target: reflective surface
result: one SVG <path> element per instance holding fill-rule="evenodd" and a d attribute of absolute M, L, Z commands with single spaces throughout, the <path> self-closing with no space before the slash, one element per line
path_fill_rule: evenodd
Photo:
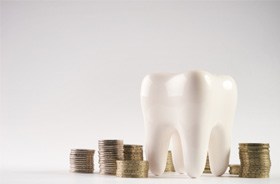
<path fill-rule="evenodd" d="M 59 184 L 63 183 L 72 184 L 91 184 L 95 183 L 106 184 L 129 184 L 133 183 L 140 184 L 146 183 L 148 184 L 152 183 L 165 184 L 173 183 L 171 184 L 192 184 L 196 183 L 203 184 L 218 184 L 216 183 L 231 184 L 233 183 L 238 184 L 250 183 L 255 184 L 278 184 L 280 181 L 280 175 L 275 175 L 270 178 L 266 179 L 253 179 L 241 178 L 233 176 L 226 174 L 222 177 L 214 177 L 213 175 L 205 174 L 202 175 L 199 180 L 195 180 L 190 178 L 185 175 L 182 175 L 174 173 L 165 173 L 159 177 L 155 177 L 151 175 L 147 178 L 138 179 L 132 178 L 120 178 L 113 176 L 103 176 L 96 173 L 92 174 L 84 174 L 70 173 L 67 171 L 9 171 L 1 172 L 0 170 L 0 183 L 7 184 L 35 184 L 39 183 L 44 184 Z"/>

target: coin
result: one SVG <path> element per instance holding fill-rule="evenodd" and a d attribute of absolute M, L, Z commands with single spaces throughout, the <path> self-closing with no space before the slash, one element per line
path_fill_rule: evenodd
<path fill-rule="evenodd" d="M 165 170 L 164 172 L 175 172 L 175 169 L 173 163 L 172 157 L 172 153 L 169 149 L 167 156 L 167 158 Z"/>
<path fill-rule="evenodd" d="M 95 151 L 96 150 L 88 149 L 71 149 L 70 156 L 70 170 L 71 172 L 86 173 L 93 173 L 94 171 L 94 167 L 93 158 Z"/>
<path fill-rule="evenodd" d="M 124 152 L 124 160 L 143 160 L 143 146 L 141 145 L 132 145 L 126 144 L 122 147 L 124 148 L 123 154 Z"/>
<path fill-rule="evenodd" d="M 99 173 L 105 175 L 115 175 L 117 167 L 116 160 L 121 160 L 124 158 L 123 151 L 123 141 L 121 140 L 99 140 L 98 142 L 99 152 L 98 150 L 99 159 L 98 164 L 99 162 L 99 169 L 100 169 Z"/>
<path fill-rule="evenodd" d="M 116 176 L 120 177 L 137 178 L 147 178 L 148 176 L 149 165 L 148 161 L 138 160 L 117 160 L 116 163 L 117 163 L 117 167 Z"/>
<path fill-rule="evenodd" d="M 270 147 L 268 143 L 240 143 L 239 146 L 239 156 L 241 165 L 240 166 L 240 170 L 239 175 L 240 177 L 253 178 L 264 178 L 269 177 L 270 170 L 271 166 L 270 153 L 269 149 Z"/>
<path fill-rule="evenodd" d="M 229 167 L 229 173 L 233 175 L 239 175 L 240 169 L 240 165 L 236 164 L 230 164 Z"/>
<path fill-rule="evenodd" d="M 207 155 L 205 167 L 203 173 L 210 174 L 211 172 L 210 168 L 209 157 L 207 153 Z"/>

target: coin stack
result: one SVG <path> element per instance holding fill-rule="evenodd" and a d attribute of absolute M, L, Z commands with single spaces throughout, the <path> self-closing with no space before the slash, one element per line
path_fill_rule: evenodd
<path fill-rule="evenodd" d="M 143 146 L 141 145 L 129 145 L 125 144 L 124 147 L 124 160 L 143 160 Z"/>
<path fill-rule="evenodd" d="M 235 164 L 233 165 L 229 165 L 229 173 L 232 175 L 239 175 L 240 171 L 240 165 Z"/>
<path fill-rule="evenodd" d="M 239 154 L 241 165 L 240 170 L 239 177 L 252 178 L 268 178 L 269 176 L 271 164 L 269 150 L 269 144 L 261 143 L 240 143 L 239 146 Z"/>
<path fill-rule="evenodd" d="M 148 161 L 134 160 L 117 160 L 116 163 L 117 163 L 117 167 L 116 176 L 118 177 L 135 178 L 147 178 L 148 176 L 149 165 Z"/>
<path fill-rule="evenodd" d="M 207 156 L 206 163 L 203 173 L 211 173 L 210 166 L 208 153 Z"/>
<path fill-rule="evenodd" d="M 71 149 L 70 158 L 70 171 L 74 172 L 85 173 L 93 173 L 94 171 L 94 165 L 93 158 L 95 151 L 96 150 L 80 149 Z"/>
<path fill-rule="evenodd" d="M 175 169 L 173 163 L 172 157 L 172 153 L 169 149 L 168 153 L 166 165 L 164 173 L 165 172 L 175 172 Z"/>
<path fill-rule="evenodd" d="M 116 164 L 116 160 L 123 160 L 123 141 L 121 140 L 99 140 L 98 146 L 99 148 L 99 162 L 100 174 L 109 175 L 115 175 L 116 173 L 117 166 Z"/>

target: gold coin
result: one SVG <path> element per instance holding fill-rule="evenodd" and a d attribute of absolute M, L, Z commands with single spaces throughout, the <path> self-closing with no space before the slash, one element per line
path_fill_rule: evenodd
<path fill-rule="evenodd" d="M 166 164 L 165 171 L 163 172 L 175 172 L 175 169 L 173 163 L 172 156 L 172 152 L 169 150 L 168 152 Z"/>
<path fill-rule="evenodd" d="M 239 146 L 239 151 L 240 163 L 241 163 L 239 175 L 240 177 L 253 178 L 262 178 L 269 177 L 269 175 L 271 164 L 269 147 L 270 147 L 268 143 L 240 143 Z"/>
<path fill-rule="evenodd" d="M 209 161 L 209 157 L 207 153 L 207 155 L 205 167 L 203 173 L 207 174 L 211 173 L 210 165 Z"/>

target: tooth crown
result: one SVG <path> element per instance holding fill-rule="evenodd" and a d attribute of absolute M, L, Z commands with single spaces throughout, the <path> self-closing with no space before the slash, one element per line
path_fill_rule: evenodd
<path fill-rule="evenodd" d="M 235 81 L 230 76 L 221 76 L 213 75 L 205 71 L 195 70 L 180 74 L 166 73 L 159 73 L 148 75 L 142 80 L 141 95 L 141 104 L 145 123 L 146 145 L 145 143 L 147 159 L 150 161 L 150 169 L 155 175 L 159 175 L 163 173 L 170 140 L 172 141 L 172 151 L 174 154 L 174 166 L 176 171 L 181 173 L 186 172 L 192 177 L 197 177 L 201 175 L 205 165 L 207 152 L 209 152 L 210 166 L 214 175 L 222 175 L 225 171 L 228 164 L 230 148 L 231 128 L 235 111 L 237 98 L 237 89 Z"/>

